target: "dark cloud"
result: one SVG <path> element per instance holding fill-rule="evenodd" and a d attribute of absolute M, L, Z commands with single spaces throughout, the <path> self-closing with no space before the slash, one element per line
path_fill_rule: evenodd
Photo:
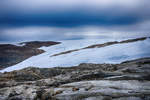
<path fill-rule="evenodd" d="M 121 16 L 117 15 L 115 16 L 108 14 L 103 15 L 103 14 L 99 13 L 101 14 L 90 15 L 90 12 L 89 15 L 85 14 L 82 14 L 74 12 L 70 12 L 66 13 L 66 12 L 61 14 L 57 14 L 39 15 L 37 14 L 29 16 L 30 15 L 13 15 L 7 16 L 3 18 L 0 19 L 0 21 L 1 25 L 16 26 L 35 26 L 33 25 L 41 26 L 50 26 L 67 27 L 81 26 L 86 25 L 103 25 L 101 26 L 109 25 L 107 26 L 114 25 L 124 25 L 133 24 L 141 21 L 143 20 L 139 18 L 131 15 L 129 16 Z"/>
<path fill-rule="evenodd" d="M 88 34 L 97 34 L 96 36 L 100 35 L 101 37 L 106 37 L 101 34 L 105 33 L 107 38 L 107 33 L 111 34 L 115 32 L 126 33 L 145 33 L 147 34 L 150 30 L 149 26 L 150 20 L 150 12 L 149 14 L 150 6 L 149 8 L 150 0 L 82 0 L 84 1 L 78 0 L 57 0 L 53 1 L 49 0 L 1 0 L 0 3 L 0 41 L 17 40 L 18 37 L 21 40 L 30 40 L 32 39 L 37 40 L 52 39 L 56 40 L 63 39 L 77 39 L 93 36 Z M 92 31 L 88 29 L 93 27 Z M 97 33 L 94 33 L 94 29 L 95 29 Z"/>
<path fill-rule="evenodd" d="M 1 7 L 0 7 L 2 11 L 1 10 L 0 16 L 1 14 L 0 21 L 1 25 L 20 26 L 26 26 L 30 25 L 30 26 L 34 25 L 45 26 L 69 27 L 87 25 L 122 25 L 133 24 L 142 21 L 146 19 L 145 17 L 150 17 L 145 15 L 149 12 L 145 12 L 147 8 L 144 5 L 147 0 L 143 0 L 142 2 L 139 2 L 139 0 L 132 0 L 135 2 L 129 2 L 129 0 L 125 2 L 121 2 L 117 4 L 117 0 L 113 0 L 116 4 L 113 3 L 106 0 L 107 2 L 102 1 L 98 2 L 98 0 L 93 0 L 93 5 L 85 2 L 74 2 L 74 0 L 70 0 L 70 2 L 66 0 L 61 0 L 64 1 L 62 5 L 59 4 L 59 2 L 54 2 L 46 0 L 43 1 L 43 4 L 40 0 L 34 1 L 36 0 L 32 0 L 25 2 L 25 0 L 20 1 L 16 0 L 11 0 L 13 1 L 7 0 L 4 1 L 2 0 Z M 79 4 L 81 3 L 87 3 L 85 4 Z M 68 5 L 67 1 L 68 2 L 70 3 Z M 100 3 L 104 3 L 102 4 L 104 5 L 100 4 Z M 71 4 L 74 3 L 76 4 Z M 95 4 L 98 3 L 99 3 L 99 4 Z M 108 4 L 111 3 L 113 4 Z M 124 3 L 126 4 L 121 4 Z M 72 6 L 74 7 L 69 7 Z"/>

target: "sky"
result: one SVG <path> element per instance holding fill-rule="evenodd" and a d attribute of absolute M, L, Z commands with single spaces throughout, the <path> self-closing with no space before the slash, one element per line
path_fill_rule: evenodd
<path fill-rule="evenodd" d="M 135 37 L 150 36 L 150 8 L 149 3 L 150 5 L 150 0 L 0 0 L 0 42 L 28 41 L 37 40 L 51 40 L 55 41 L 66 40 L 100 38 L 118 38 Z"/>

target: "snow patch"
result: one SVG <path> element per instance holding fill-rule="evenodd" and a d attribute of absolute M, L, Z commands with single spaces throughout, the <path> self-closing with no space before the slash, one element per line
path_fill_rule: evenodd
<path fill-rule="evenodd" d="M 97 44 L 101 44 L 106 42 L 115 41 L 117 41 L 113 39 L 104 39 L 98 40 L 100 39 L 94 40 L 71 40 L 61 41 L 62 43 L 60 44 L 48 47 L 43 47 L 39 48 L 42 49 L 46 51 L 46 52 L 36 56 L 34 56 L 20 63 L 13 66 L 11 66 L 5 69 L 0 71 L 1 72 L 17 70 L 27 67 L 32 66 L 42 68 L 46 68 L 57 67 L 61 66 L 66 67 L 75 66 L 81 63 L 114 63 L 112 64 L 120 63 L 127 60 L 131 60 L 143 57 L 150 57 L 150 40 L 149 38 L 143 41 L 139 41 L 131 43 L 117 44 L 100 48 L 96 48 L 86 49 L 62 55 L 50 57 L 52 55 L 62 52 L 75 49 L 78 49 L 89 46 L 90 45 Z M 116 40 L 118 41 L 120 41 L 120 40 Z"/>

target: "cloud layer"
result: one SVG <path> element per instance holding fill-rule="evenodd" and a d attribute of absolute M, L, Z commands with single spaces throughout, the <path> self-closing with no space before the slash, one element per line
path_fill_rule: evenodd
<path fill-rule="evenodd" d="M 110 37 L 114 32 L 124 35 L 124 33 L 133 34 L 137 33 L 137 35 L 146 34 L 150 33 L 150 12 L 149 14 L 150 6 L 149 8 L 150 0 L 53 0 L 55 1 L 49 0 L 1 0 L 0 3 L 0 41 L 9 40 L 13 40 L 19 38 L 22 40 L 26 40 L 31 38 L 36 40 L 37 39 L 52 39 L 57 40 L 61 39 L 83 38 L 93 36 L 101 36 L 101 34 L 106 34 L 106 36 L 110 33 Z"/>

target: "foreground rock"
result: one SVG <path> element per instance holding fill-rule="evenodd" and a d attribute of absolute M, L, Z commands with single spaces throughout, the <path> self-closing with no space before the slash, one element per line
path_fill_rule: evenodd
<path fill-rule="evenodd" d="M 0 70 L 6 68 L 6 67 L 14 65 L 32 56 L 34 56 L 40 54 L 44 52 L 45 51 L 37 48 L 40 48 L 42 46 L 49 46 L 59 44 L 59 42 L 46 41 L 44 42 L 37 41 L 33 41 L 31 42 L 27 42 L 19 43 L 18 45 L 6 44 L 0 44 Z"/>
<path fill-rule="evenodd" d="M 96 100 L 142 100 L 146 99 L 148 100 L 148 97 L 150 100 L 150 82 L 148 81 L 142 82 L 134 80 L 128 80 L 130 81 L 125 80 L 121 81 L 117 80 L 119 81 L 101 80 L 98 80 L 94 81 L 86 81 L 78 82 L 67 84 L 60 86 L 60 88 L 56 88 L 55 90 L 63 91 L 63 93 L 57 95 L 56 97 L 61 100 Z M 72 91 L 73 86 L 80 89 L 77 91 Z"/>
<path fill-rule="evenodd" d="M 31 67 L 17 71 L 1 73 L 0 76 L 0 100 L 150 100 L 150 58 L 141 58 L 143 59 L 139 59 L 131 61 L 127 61 L 120 64 L 81 64 L 78 66 L 71 67 L 67 68 L 37 68 Z"/>

